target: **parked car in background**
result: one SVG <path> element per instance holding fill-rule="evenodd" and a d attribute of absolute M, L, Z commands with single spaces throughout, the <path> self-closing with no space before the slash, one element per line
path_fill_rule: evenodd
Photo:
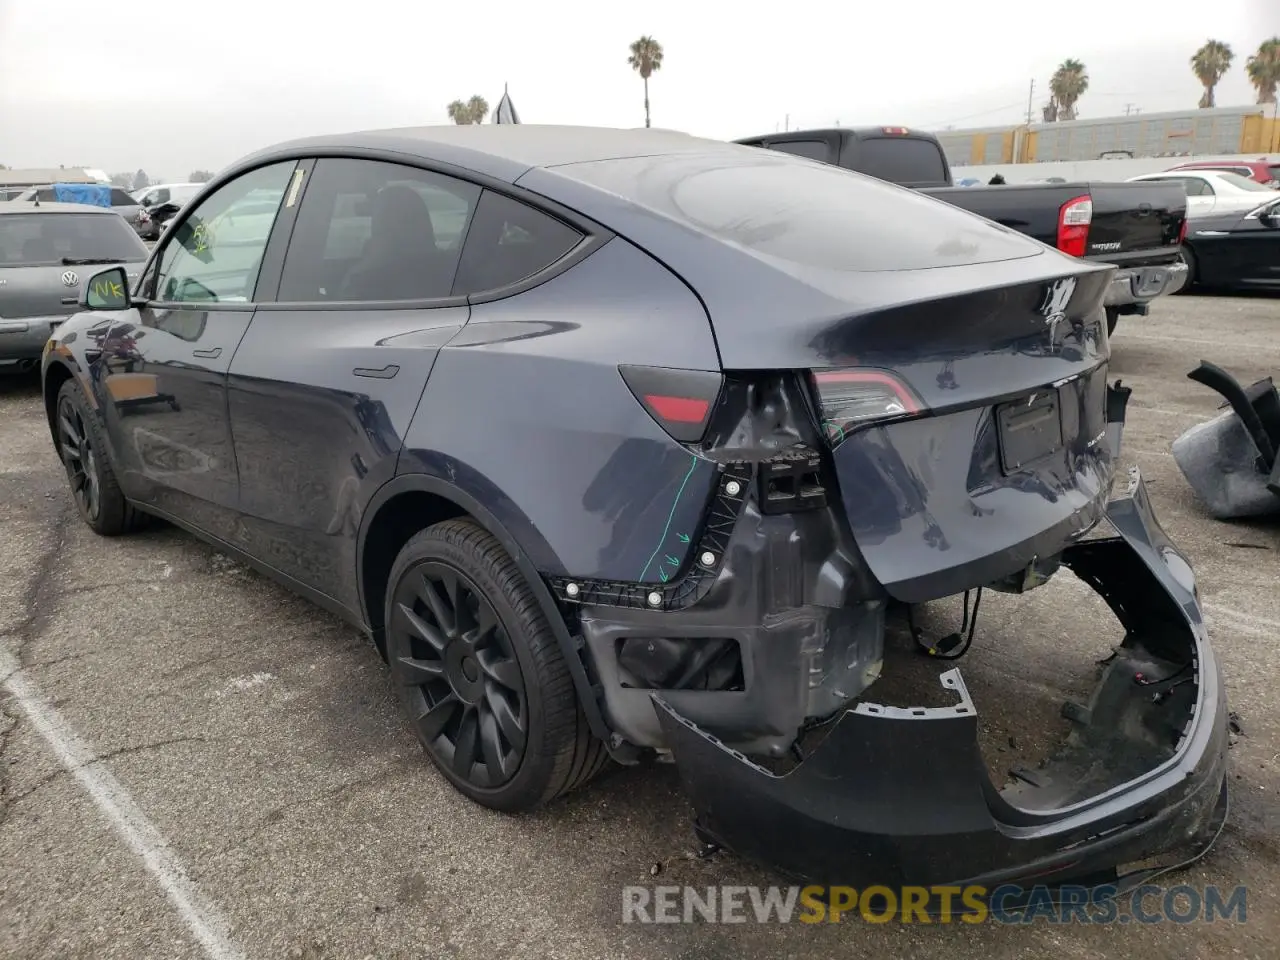
<path fill-rule="evenodd" d="M 112 210 L 120 215 L 141 236 L 149 232 L 151 225 L 151 218 L 139 203 L 126 191 L 117 187 L 109 187 L 104 184 L 103 189 L 109 190 L 109 201 Z M 22 201 L 58 202 L 55 185 L 51 185 L 28 189 L 13 199 Z"/>
<path fill-rule="evenodd" d="M 114 266 L 92 277 L 81 314 L 55 333 L 41 367 L 49 429 L 82 520 L 102 536 L 128 533 L 148 514 L 166 517 L 363 628 L 383 655 L 405 716 L 443 777 L 477 803 L 510 812 L 534 809 L 586 783 L 608 760 L 673 759 L 692 801 L 701 838 L 815 883 L 995 886 L 1033 875 L 1038 883 L 1115 884 L 1193 860 L 1212 845 L 1226 817 L 1227 704 L 1189 564 L 1157 524 L 1139 472 L 1114 485 L 1127 390 L 1110 383 L 1104 300 L 1116 272 L 912 191 L 805 159 L 662 131 L 467 124 L 320 137 L 265 149 L 223 172 L 167 229 L 135 286 Z M 993 783 L 978 744 L 979 714 L 956 669 L 939 666 L 936 706 L 876 702 L 889 608 L 995 589 L 1020 595 L 1054 576 L 1061 563 L 1107 600 L 1126 628 L 1101 617 L 1088 651 L 1114 641 L 1095 695 L 1069 714 L 1073 734 L 1033 775 Z M 1040 643 L 990 653 L 996 682 Z M 958 634 L 935 647 L 954 661 Z M 1114 536 L 1088 537 L 1109 516 Z"/>
<path fill-rule="evenodd" d="M 1276 190 L 1232 172 L 1209 170 L 1185 170 L 1177 172 L 1164 172 L 1140 175 L 1129 179 L 1127 183 L 1150 182 L 1179 183 L 1185 189 L 1187 201 L 1187 219 L 1192 220 L 1207 216 L 1234 213 L 1247 213 L 1276 194 Z"/>
<path fill-rule="evenodd" d="M 0 371 L 33 370 L 52 331 L 75 311 L 84 280 L 104 264 L 122 264 L 128 278 L 135 278 L 148 250 L 128 224 L 111 209 L 89 205 L 14 200 L 0 205 Z"/>
<path fill-rule="evenodd" d="M 1188 288 L 1193 284 L 1226 289 L 1280 289 L 1280 193 L 1276 198 L 1244 214 L 1234 213 L 1212 215 L 1195 220 L 1182 245 L 1183 257 L 1188 267 Z"/>
<path fill-rule="evenodd" d="M 909 187 L 1021 232 L 1073 256 L 1117 267 L 1106 296 L 1108 328 L 1114 331 L 1119 315 L 1147 313 L 1151 300 L 1182 288 L 1186 271 L 1179 258 L 1178 245 L 1185 220 L 1185 200 L 1181 190 L 1171 186 L 1060 182 L 989 186 L 957 187 L 941 143 L 933 134 L 896 126 L 859 128 L 836 128 L 778 133 L 743 139 L 736 142 L 812 159 Z"/>
<path fill-rule="evenodd" d="M 1249 161 L 1201 161 L 1186 163 L 1170 168 L 1170 172 L 1190 170 L 1229 172 L 1272 188 L 1280 188 L 1280 160 L 1261 159 Z"/>
<path fill-rule="evenodd" d="M 151 222 L 142 235 L 145 240 L 156 240 L 163 231 L 165 224 L 190 200 L 197 195 L 204 184 L 191 182 L 157 184 L 135 190 L 132 195 L 148 214 Z"/>

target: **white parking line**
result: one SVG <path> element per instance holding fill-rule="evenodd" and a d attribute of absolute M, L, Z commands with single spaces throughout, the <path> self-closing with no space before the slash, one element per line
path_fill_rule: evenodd
<path fill-rule="evenodd" d="M 102 813 L 155 878 L 192 934 L 211 960 L 244 960 L 245 956 L 230 938 L 226 921 L 189 878 L 181 862 L 169 849 L 167 840 L 147 818 L 124 788 L 97 758 L 96 753 L 22 674 L 19 663 L 6 651 L 0 649 L 0 687 L 8 691 L 63 765 L 86 791 Z"/>

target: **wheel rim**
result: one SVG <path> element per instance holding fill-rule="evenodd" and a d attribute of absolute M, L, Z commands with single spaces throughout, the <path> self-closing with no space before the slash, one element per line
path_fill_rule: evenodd
<path fill-rule="evenodd" d="M 417 733 L 432 755 L 458 778 L 478 788 L 496 788 L 508 782 L 517 772 L 527 742 L 528 708 L 522 674 L 509 637 L 490 602 L 469 578 L 448 564 L 428 560 L 409 569 L 400 579 L 393 596 L 392 622 L 386 639 L 392 674 L 411 711 Z"/>
<path fill-rule="evenodd" d="M 75 500 L 83 513 L 89 520 L 96 520 L 100 511 L 100 482 L 98 464 L 98 455 L 91 442 L 79 412 L 69 398 L 63 397 L 58 405 L 58 429 L 61 454 Z"/>

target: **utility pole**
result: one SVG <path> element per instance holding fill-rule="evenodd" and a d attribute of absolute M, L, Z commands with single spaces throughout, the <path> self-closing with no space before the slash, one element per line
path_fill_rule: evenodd
<path fill-rule="evenodd" d="M 1032 78 L 1030 82 L 1026 120 L 1028 127 L 1032 123 L 1034 94 L 1035 84 L 1034 78 Z"/>
<path fill-rule="evenodd" d="M 1127 103 L 1125 106 L 1125 115 L 1127 116 L 1140 114 L 1140 107 L 1135 104 Z"/>
<path fill-rule="evenodd" d="M 784 132 L 789 132 L 789 113 L 785 115 L 784 124 Z"/>

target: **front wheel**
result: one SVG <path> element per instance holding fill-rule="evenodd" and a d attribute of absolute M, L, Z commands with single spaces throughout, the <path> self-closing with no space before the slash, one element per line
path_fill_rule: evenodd
<path fill-rule="evenodd" d="M 492 535 L 471 520 L 449 520 L 414 535 L 397 556 L 389 580 L 385 612 L 387 654 L 392 678 L 418 737 L 434 763 L 459 791 L 484 806 L 510 812 L 534 809 L 586 782 L 604 767 L 608 757 L 603 744 L 590 733 L 556 637 L 514 561 Z"/>
<path fill-rule="evenodd" d="M 86 405 L 79 385 L 74 378 L 66 381 L 59 390 L 56 409 L 57 445 L 68 479 L 73 499 L 82 518 L 88 526 L 100 535 L 113 536 L 133 531 L 143 525 L 143 517 L 127 501 L 120 489 L 97 421 Z"/>

